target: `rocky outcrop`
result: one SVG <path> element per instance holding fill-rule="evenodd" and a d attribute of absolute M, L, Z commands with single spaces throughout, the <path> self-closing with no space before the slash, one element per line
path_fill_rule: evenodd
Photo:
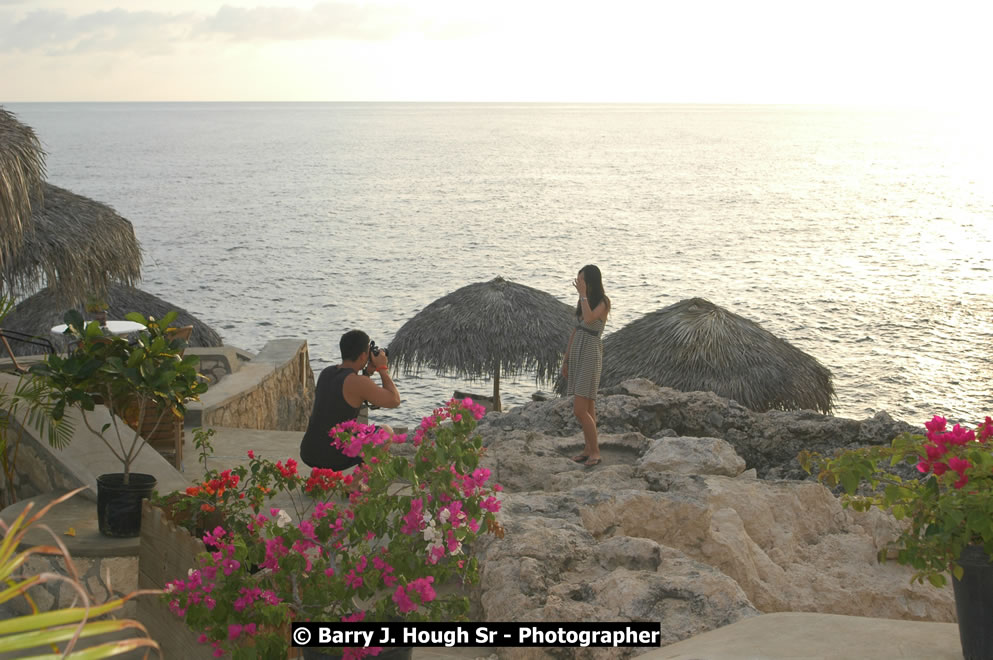
<path fill-rule="evenodd" d="M 481 618 L 491 621 L 662 621 L 663 645 L 763 612 L 804 611 L 915 620 L 954 621 L 952 591 L 910 583 L 911 570 L 893 563 L 879 564 L 875 556 L 898 532 L 897 521 L 875 510 L 865 514 L 846 510 L 829 490 L 812 481 L 771 481 L 756 478 L 756 471 L 723 438 L 686 436 L 685 428 L 738 429 L 757 446 L 764 432 L 775 435 L 768 412 L 764 418 L 711 395 L 681 393 L 631 381 L 619 392 L 598 398 L 600 434 L 603 463 L 591 470 L 569 459 L 583 448 L 582 433 L 567 434 L 572 408 L 560 400 L 531 404 L 506 414 L 488 416 L 479 428 L 488 449 L 482 462 L 505 488 L 501 518 L 507 534 L 501 539 L 486 535 L 477 546 L 483 575 L 476 594 Z M 500 650 L 503 658 L 628 657 L 646 649 L 513 649 Z M 894 423 L 881 418 L 873 424 L 846 426 L 847 439 L 887 434 Z M 805 428 L 812 420 L 796 414 L 793 428 Z"/>
<path fill-rule="evenodd" d="M 796 461 L 796 455 L 803 450 L 830 453 L 839 448 L 886 443 L 903 431 L 923 432 L 923 430 L 893 419 L 885 411 L 862 421 L 824 415 L 810 411 L 771 411 L 760 414 L 709 392 L 683 392 L 658 386 L 644 379 L 633 379 L 613 388 L 601 390 L 596 401 L 600 431 L 615 434 L 636 431 L 647 437 L 657 437 L 663 434 L 724 439 L 762 478 L 786 478 L 801 479 L 807 476 Z M 500 415 L 488 415 L 481 424 L 481 431 L 494 432 L 529 430 L 553 436 L 571 436 L 581 430 L 573 414 L 571 398 L 563 398 L 541 402 L 532 402 Z"/>

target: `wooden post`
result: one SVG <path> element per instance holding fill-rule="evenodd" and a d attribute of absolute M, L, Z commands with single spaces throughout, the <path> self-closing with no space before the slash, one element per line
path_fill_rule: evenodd
<path fill-rule="evenodd" d="M 494 411 L 502 411 L 502 407 L 499 393 L 500 371 L 500 363 L 496 362 L 495 371 L 493 382 L 493 393 Z"/>

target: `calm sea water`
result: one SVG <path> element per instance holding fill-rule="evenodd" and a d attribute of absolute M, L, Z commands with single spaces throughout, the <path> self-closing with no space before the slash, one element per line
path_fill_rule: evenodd
<path fill-rule="evenodd" d="M 987 121 L 965 115 L 811 107 L 618 105 L 237 104 L 14 104 L 6 106 L 37 131 L 47 151 L 50 181 L 111 205 L 132 222 L 145 252 L 143 288 L 191 311 L 218 330 L 228 343 L 257 352 L 269 338 L 298 337 L 308 340 L 315 371 L 338 360 L 337 341 L 343 331 L 360 326 L 384 346 L 403 323 L 431 301 L 464 285 L 501 275 L 575 303 L 571 281 L 582 264 L 599 263 L 614 306 L 607 333 L 677 300 L 698 295 L 753 320 L 817 358 L 834 372 L 838 415 L 860 418 L 881 410 L 915 423 L 938 413 L 969 421 L 993 411 L 993 137 Z M 397 381 L 406 404 L 396 411 L 381 411 L 377 418 L 409 424 L 459 388 L 487 392 L 490 382 L 467 383 L 427 373 Z M 505 405 L 522 404 L 537 387 L 531 375 L 501 381 Z"/>

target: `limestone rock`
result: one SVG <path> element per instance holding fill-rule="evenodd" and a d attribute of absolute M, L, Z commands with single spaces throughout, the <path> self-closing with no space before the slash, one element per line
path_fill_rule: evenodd
<path fill-rule="evenodd" d="M 701 438 L 718 438 L 728 442 L 745 461 L 748 468 L 755 468 L 760 478 L 807 478 L 795 459 L 799 451 L 806 450 L 829 454 L 838 449 L 870 444 L 885 444 L 904 431 L 919 432 L 923 430 L 893 419 L 883 411 L 863 421 L 825 415 L 806 410 L 753 412 L 733 401 L 709 392 L 683 392 L 658 386 L 644 379 L 633 379 L 617 386 L 599 391 L 596 402 L 599 432 L 618 435 L 636 431 L 649 439 L 671 435 Z M 572 412 L 571 398 L 560 398 L 548 401 L 530 402 L 500 415 L 488 415 L 479 426 L 486 442 L 491 442 L 493 435 L 515 430 L 522 430 L 553 436 L 574 436 L 582 431 Z"/>
<path fill-rule="evenodd" d="M 479 544 L 482 573 L 479 598 L 486 620 L 530 622 L 549 621 L 663 621 L 663 644 L 667 644 L 757 613 L 737 584 L 726 575 L 677 551 L 645 538 L 614 536 L 599 541 L 581 525 L 562 516 L 579 509 L 589 493 L 574 492 L 558 497 L 538 497 L 533 507 L 527 495 L 505 496 L 506 536 L 501 540 L 486 536 Z M 502 648 L 500 656 L 518 659 L 557 657 L 594 658 L 624 658 L 648 650 L 633 648 L 603 649 L 568 649 Z"/>
<path fill-rule="evenodd" d="M 645 453 L 635 464 L 642 470 L 679 472 L 685 474 L 710 474 L 734 477 L 745 471 L 745 462 L 727 442 L 714 438 L 695 438 L 677 437 L 653 440 Z"/>
<path fill-rule="evenodd" d="M 879 510 L 863 514 L 844 509 L 835 494 L 813 481 L 770 481 L 756 477 L 786 465 L 768 461 L 747 470 L 730 437 L 759 454 L 780 441 L 792 450 L 805 444 L 884 442 L 899 425 L 881 414 L 865 423 L 829 418 L 809 412 L 756 414 L 711 394 L 669 391 L 644 381 L 630 381 L 597 400 L 603 463 L 591 469 L 569 460 L 583 448 L 583 434 L 571 423 L 571 408 L 565 400 L 532 403 L 498 417 L 488 417 L 480 427 L 487 450 L 482 462 L 505 488 L 500 516 L 507 532 L 503 540 L 487 535 L 477 544 L 483 575 L 474 595 L 481 619 L 492 621 L 661 621 L 664 644 L 674 642 L 760 612 L 800 611 L 936 621 L 955 621 L 952 589 L 910 584 L 911 569 L 892 562 L 878 564 L 875 554 L 899 533 L 899 523 Z M 624 658 L 646 649 L 541 649 L 501 648 L 503 658 L 590 657 Z"/>

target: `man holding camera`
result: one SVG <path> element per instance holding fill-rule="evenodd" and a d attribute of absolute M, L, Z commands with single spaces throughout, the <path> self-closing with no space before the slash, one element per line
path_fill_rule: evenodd
<path fill-rule="evenodd" d="M 330 430 L 342 422 L 356 419 L 364 402 L 384 408 L 395 408 L 401 404 L 400 395 L 388 372 L 388 359 L 386 350 L 377 348 L 364 331 L 352 330 L 342 336 L 339 343 L 342 359 L 341 364 L 325 368 L 320 374 L 316 386 L 314 407 L 300 449 L 301 460 L 310 467 L 326 468 L 340 471 L 362 463 L 362 457 L 348 457 L 331 445 Z M 380 374 L 382 386 L 377 385 L 369 376 L 374 373 Z"/>

